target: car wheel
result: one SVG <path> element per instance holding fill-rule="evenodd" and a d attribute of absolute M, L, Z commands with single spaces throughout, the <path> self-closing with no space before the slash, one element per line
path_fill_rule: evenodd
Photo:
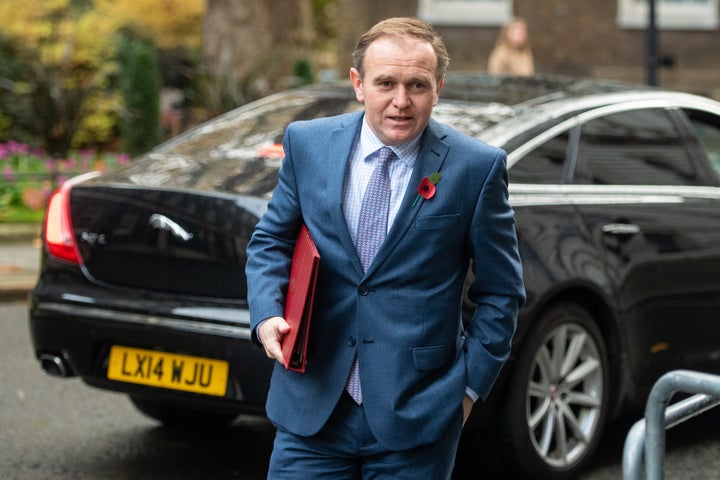
<path fill-rule="evenodd" d="M 587 310 L 574 303 L 560 303 L 550 308 L 538 318 L 537 325 L 525 339 L 512 375 L 500 426 L 505 442 L 503 452 L 510 464 L 530 478 L 550 478 L 559 479 L 575 477 L 590 458 L 597 447 L 607 415 L 609 392 L 609 367 L 606 347 L 600 330 Z"/>
<path fill-rule="evenodd" d="M 143 414 L 167 426 L 185 428 L 215 428 L 227 426 L 237 417 L 237 414 L 223 413 L 205 411 L 174 404 L 157 401 L 142 397 L 130 396 L 130 399 L 135 408 Z"/>

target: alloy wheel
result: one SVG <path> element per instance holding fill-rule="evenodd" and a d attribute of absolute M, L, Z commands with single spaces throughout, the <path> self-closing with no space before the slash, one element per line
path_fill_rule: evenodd
<path fill-rule="evenodd" d="M 562 469 L 571 466 L 582 459 L 596 436 L 600 423 L 604 383 L 603 363 L 598 346 L 590 333 L 582 325 L 575 323 L 561 323 L 549 332 L 536 352 L 530 371 L 526 399 L 526 418 L 531 440 L 537 454 L 550 467 Z"/>

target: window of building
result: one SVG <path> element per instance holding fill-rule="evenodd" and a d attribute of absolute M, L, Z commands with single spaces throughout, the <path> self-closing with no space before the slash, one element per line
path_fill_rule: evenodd
<path fill-rule="evenodd" d="M 656 21 L 659 28 L 664 29 L 709 30 L 718 28 L 718 0 L 655 0 L 656 6 Z M 621 28 L 634 28 L 643 29 L 647 27 L 648 21 L 648 0 L 618 0 L 617 23 Z"/>
<path fill-rule="evenodd" d="M 504 23 L 512 16 L 513 6 L 513 0 L 419 0 L 418 17 L 435 25 L 500 25 Z"/>

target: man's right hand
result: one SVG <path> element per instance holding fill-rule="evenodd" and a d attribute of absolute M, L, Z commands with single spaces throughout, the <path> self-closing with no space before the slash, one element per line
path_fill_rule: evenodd
<path fill-rule="evenodd" d="M 281 317 L 271 317 L 265 320 L 258 326 L 257 335 L 265 350 L 267 356 L 282 362 L 281 340 L 290 330 L 290 325 Z"/>

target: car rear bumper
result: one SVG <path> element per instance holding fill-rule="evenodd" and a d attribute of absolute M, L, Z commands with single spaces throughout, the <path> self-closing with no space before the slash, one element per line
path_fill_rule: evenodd
<path fill-rule="evenodd" d="M 40 295 L 37 291 L 31 295 L 30 312 L 30 331 L 35 353 L 45 369 L 57 367 L 59 371 L 48 371 L 63 376 L 79 376 L 87 383 L 96 387 L 159 400 L 220 411 L 254 414 L 263 414 L 272 366 L 272 362 L 259 350 L 253 347 L 250 341 L 249 321 L 241 317 L 248 314 L 246 310 L 185 306 L 168 310 L 166 315 L 154 315 L 126 309 L 103 307 L 92 301 L 66 294 L 62 297 Z M 207 395 L 108 379 L 108 361 L 112 345 L 117 345 L 161 353 L 200 357 L 228 362 L 228 375 L 226 393 L 221 396 Z M 235 312 L 235 318 L 230 321 L 223 321 L 223 316 Z"/>

